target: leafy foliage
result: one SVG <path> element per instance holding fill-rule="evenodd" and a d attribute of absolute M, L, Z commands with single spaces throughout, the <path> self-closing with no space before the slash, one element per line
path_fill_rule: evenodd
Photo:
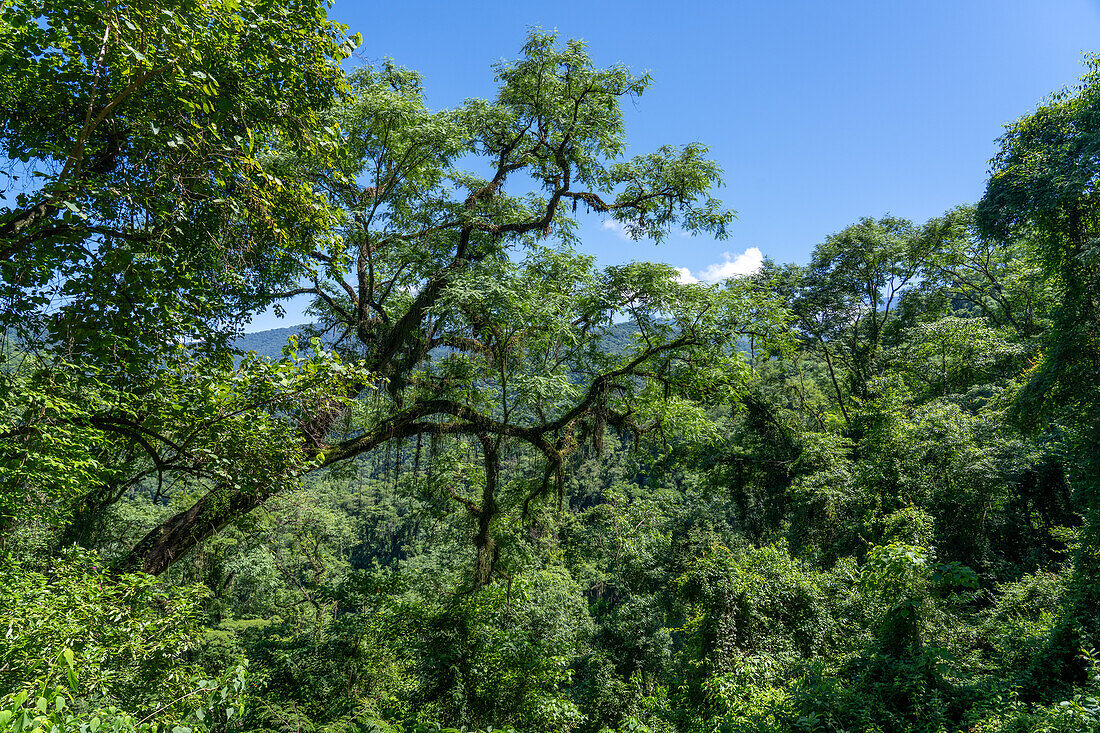
<path fill-rule="evenodd" d="M 517 59 L 496 65 L 496 96 L 430 111 L 419 75 L 389 62 L 342 72 L 352 43 L 315 2 L 47 3 L 25 0 L 0 7 L 0 133 L 9 159 L 0 228 L 5 360 L 0 385 L 0 732 L 445 731 L 699 732 L 732 731 L 1081 731 L 1100 726 L 1097 444 L 1097 62 L 1082 81 L 1007 129 L 983 200 L 919 225 L 896 217 L 864 218 L 819 243 L 807 266 L 773 264 L 718 285 L 682 284 L 667 265 L 632 263 L 600 268 L 579 248 L 580 215 L 614 219 L 632 236 L 660 241 L 677 229 L 723 237 L 734 215 L 711 195 L 721 176 L 703 145 L 665 146 L 629 159 L 621 105 L 651 84 L 622 65 L 597 68 L 583 43 L 533 30 Z M 250 313 L 298 294 L 311 294 L 313 325 L 286 333 L 233 340 Z"/>

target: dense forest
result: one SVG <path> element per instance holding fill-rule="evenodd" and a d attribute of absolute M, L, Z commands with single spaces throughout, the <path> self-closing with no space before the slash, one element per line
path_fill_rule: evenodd
<path fill-rule="evenodd" d="M 649 76 L 595 64 L 583 43 L 532 30 L 515 58 L 495 65 L 496 96 L 437 111 L 426 106 L 421 77 L 393 63 L 353 64 L 357 43 L 317 0 L 10 1 L 0 5 L 2 359 L 0 383 L 0 732 L 489 731 L 605 733 L 745 731 L 1100 731 L 1100 59 L 1087 57 L 1084 77 L 1005 129 L 981 199 L 926 222 L 866 217 L 816 244 L 806 265 L 774 263 L 719 284 L 687 283 L 672 266 L 639 262 L 600 268 L 581 242 L 579 221 L 612 219 L 639 241 L 696 233 L 723 239 L 735 214 L 712 195 L 723 174 L 697 142 L 629 157 L 622 107 L 650 87 Z M 309 326 L 242 336 L 256 312 L 310 295 Z"/>

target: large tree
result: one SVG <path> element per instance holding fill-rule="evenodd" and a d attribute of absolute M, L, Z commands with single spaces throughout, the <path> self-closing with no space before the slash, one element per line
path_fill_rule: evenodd
<path fill-rule="evenodd" d="M 642 94 L 650 82 L 620 66 L 597 68 L 579 41 L 560 45 L 553 34 L 534 32 L 518 60 L 498 65 L 499 93 L 494 101 L 471 100 L 458 109 L 432 112 L 425 107 L 419 76 L 389 64 L 356 72 L 352 78 L 354 97 L 332 119 L 344 131 L 342 175 L 315 178 L 340 209 L 342 238 L 337 246 L 308 253 L 314 270 L 309 282 L 272 297 L 312 293 L 318 324 L 345 357 L 360 359 L 372 380 L 348 379 L 340 399 L 364 395 L 352 409 L 335 400 L 299 424 L 303 456 L 326 466 L 394 442 L 419 437 L 469 440 L 482 464 L 479 472 L 453 484 L 452 497 L 465 506 L 475 527 L 476 582 L 491 580 L 496 554 L 493 525 L 500 512 L 501 454 L 523 445 L 541 457 L 545 470 L 523 490 L 523 506 L 561 489 L 565 459 L 582 439 L 600 440 L 607 426 L 640 432 L 675 428 L 702 436 L 710 428 L 696 399 L 719 392 L 727 396 L 745 378 L 746 368 L 733 347 L 735 334 L 777 322 L 751 282 L 732 283 L 726 288 L 679 284 L 671 266 L 635 264 L 599 269 L 576 249 L 576 213 L 585 211 L 620 222 L 634 237 L 661 240 L 676 228 L 724 237 L 732 215 L 709 194 L 720 174 L 698 143 L 627 158 L 620 101 Z M 157 573 L 215 530 L 258 505 L 271 493 L 217 485 L 191 507 L 154 529 L 131 551 L 129 564 Z M 626 319 L 638 329 L 628 349 L 608 354 L 605 339 L 615 323 Z M 291 164 L 305 177 L 317 168 L 305 157 Z"/>
<path fill-rule="evenodd" d="M 20 521 L 93 514 L 144 477 L 172 472 L 210 474 L 217 433 L 238 418 L 243 404 L 256 403 L 255 369 L 232 374 L 223 362 L 227 340 L 273 289 L 295 281 L 305 254 L 332 237 L 336 220 L 313 184 L 285 175 L 279 161 L 289 155 L 306 155 L 324 165 L 337 133 L 321 121 L 324 111 L 348 91 L 341 64 L 353 46 L 343 27 L 330 21 L 320 0 L 273 4 L 254 0 L 100 2 L 89 0 L 17 0 L 0 5 L 0 147 L 6 163 L 0 175 L 0 331 L 6 363 L 0 377 L 0 542 Z M 258 402 L 273 408 L 284 396 Z"/>
<path fill-rule="evenodd" d="M 907 220 L 887 216 L 880 219 L 866 218 L 829 237 L 815 248 L 808 268 L 788 269 L 782 278 L 791 298 L 796 327 L 807 347 L 823 356 L 830 385 L 845 423 L 851 425 L 851 403 L 865 397 L 869 381 L 881 372 L 883 340 L 887 325 L 895 314 L 903 293 L 919 278 L 930 236 L 926 228 L 915 226 Z"/>
<path fill-rule="evenodd" d="M 1078 86 L 1056 94 L 1035 112 L 1010 125 L 1002 139 L 985 194 L 977 208 L 978 221 L 986 235 L 999 238 L 1024 238 L 1034 246 L 1059 302 L 1042 352 L 1033 364 L 1028 385 L 1020 397 L 1021 414 L 1061 437 L 1070 461 L 1069 479 L 1088 517 L 1076 562 L 1071 607 L 1061 631 L 1071 634 L 1062 651 L 1074 652 L 1080 643 L 1097 644 L 1100 634 L 1095 610 L 1100 602 L 1100 430 L 1100 58 L 1088 58 L 1088 71 Z M 1071 638 L 1084 630 L 1084 639 Z"/>

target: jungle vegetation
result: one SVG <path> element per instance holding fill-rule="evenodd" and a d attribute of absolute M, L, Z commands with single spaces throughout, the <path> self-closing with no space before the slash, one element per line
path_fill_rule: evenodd
<path fill-rule="evenodd" d="M 623 66 L 597 67 L 583 43 L 532 30 L 516 58 L 496 65 L 497 96 L 438 111 L 426 107 L 420 75 L 393 64 L 349 65 L 359 38 L 327 18 L 323 1 L 13 0 L 0 6 L 0 194 L 0 321 L 0 731 L 223 732 L 495 730 L 607 733 L 735 731 L 1100 731 L 1100 59 L 1087 58 L 1084 77 L 1005 129 L 982 198 L 926 222 L 868 216 L 817 243 L 807 265 L 774 263 L 719 284 L 682 283 L 674 267 L 639 262 L 599 268 L 577 233 L 583 216 L 615 220 L 634 238 L 660 241 L 679 231 L 724 238 L 735 213 L 711 194 L 723 174 L 698 142 L 628 157 L 621 105 L 645 92 L 652 80 Z M 308 327 L 241 339 L 253 314 L 305 293 L 313 298 Z"/>

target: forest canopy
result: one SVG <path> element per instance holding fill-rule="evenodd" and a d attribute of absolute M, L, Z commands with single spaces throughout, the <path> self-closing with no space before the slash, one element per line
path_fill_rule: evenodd
<path fill-rule="evenodd" d="M 818 243 L 806 265 L 774 263 L 717 284 L 687 283 L 671 265 L 639 262 L 600 267 L 583 242 L 583 220 L 614 221 L 630 238 L 660 242 L 675 234 L 725 238 L 735 214 L 714 195 L 724 175 L 703 143 L 669 144 L 631 157 L 622 106 L 648 91 L 650 76 L 595 63 L 585 43 L 533 29 L 516 56 L 493 67 L 494 95 L 436 111 L 426 105 L 423 78 L 392 61 L 356 66 L 352 53 L 360 42 L 314 1 L 102 2 L 18 0 L 0 6 L 0 132 L 6 163 L 0 175 L 0 317 L 4 325 L 0 443 L 0 731 L 422 731 L 1071 731 L 1100 729 L 1100 260 L 1098 253 L 1100 62 L 1089 57 L 1085 77 L 1006 129 L 982 198 L 926 222 L 867 216 Z M 254 314 L 305 294 L 311 320 L 272 354 L 243 351 L 240 336 Z"/>

